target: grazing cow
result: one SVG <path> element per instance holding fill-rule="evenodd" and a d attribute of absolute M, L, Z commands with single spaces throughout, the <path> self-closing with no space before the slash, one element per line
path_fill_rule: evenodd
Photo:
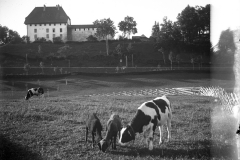
<path fill-rule="evenodd" d="M 236 130 L 236 134 L 240 135 L 240 125 L 239 123 L 239 127 L 237 131 Z"/>
<path fill-rule="evenodd" d="M 85 139 L 86 137 L 85 141 L 87 142 L 88 135 L 88 131 L 90 131 L 92 135 L 92 147 L 94 147 L 95 141 L 94 135 L 95 137 L 96 133 L 98 137 L 97 141 L 100 141 L 102 138 L 101 132 L 102 130 L 102 126 L 100 121 L 96 114 L 97 113 L 92 113 L 89 117 L 88 115 L 88 119 L 86 123 L 86 135 Z"/>
<path fill-rule="evenodd" d="M 116 140 L 118 132 L 120 137 L 120 131 L 122 127 L 121 119 L 120 119 L 119 115 L 114 114 L 113 113 L 107 123 L 107 128 L 106 126 L 107 133 L 104 139 L 101 140 L 98 144 L 100 150 L 104 152 L 105 152 L 112 142 L 112 149 L 116 149 Z"/>
<path fill-rule="evenodd" d="M 45 94 L 44 93 L 44 92 L 43 88 L 39 87 L 40 88 L 33 88 L 29 89 L 26 96 L 25 95 L 25 100 L 27 100 L 33 96 L 36 95 L 37 96 Z"/>
<path fill-rule="evenodd" d="M 144 137 L 146 141 L 146 143 L 150 150 L 154 149 L 153 148 L 153 138 L 154 132 L 157 126 L 159 127 L 160 135 L 160 139 L 159 144 L 163 143 L 162 142 L 162 134 L 161 132 L 163 128 L 162 126 L 167 123 L 168 138 L 167 142 L 170 140 L 171 136 L 171 130 L 170 132 L 172 115 L 170 101 L 165 97 L 167 96 L 161 96 L 163 97 L 154 98 L 156 99 L 146 102 L 144 102 L 138 109 L 134 117 L 131 121 L 126 127 L 121 130 L 120 135 L 119 143 L 123 145 L 124 145 L 132 140 L 135 140 L 135 134 L 144 132 L 143 133 Z M 149 133 L 148 137 L 146 136 L 147 132 L 149 132 Z"/>

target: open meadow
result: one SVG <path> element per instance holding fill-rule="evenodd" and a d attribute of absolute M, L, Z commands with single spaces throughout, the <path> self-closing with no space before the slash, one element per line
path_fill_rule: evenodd
<path fill-rule="evenodd" d="M 212 97 L 201 96 L 196 93 L 184 92 L 176 90 L 175 88 L 219 86 L 231 93 L 234 86 L 234 79 L 224 77 L 222 78 L 215 78 L 206 73 L 166 73 L 164 74 L 140 75 L 130 75 L 103 77 L 77 76 L 70 76 L 65 78 L 59 79 L 25 80 L 1 80 L 0 129 L 0 159 L 55 159 L 152 159 L 237 159 L 237 154 L 235 136 L 236 122 L 234 118 L 222 110 L 220 104 Z M 139 106 L 144 102 L 152 99 L 167 93 L 172 105 L 173 115 L 171 132 L 172 138 L 170 142 L 159 145 L 159 132 L 157 128 L 154 135 L 154 149 L 150 152 L 143 141 L 141 143 L 142 135 L 138 136 L 135 141 L 126 146 L 121 146 L 117 143 L 117 150 L 110 149 L 105 153 L 99 152 L 97 145 L 92 149 L 90 133 L 87 144 L 85 141 L 85 122 L 89 113 L 96 112 L 103 126 L 104 130 L 102 134 L 104 138 L 106 133 L 105 128 L 106 123 L 112 113 L 119 114 L 124 125 L 130 122 Z M 25 101 L 26 88 L 42 86 L 46 92 L 44 98 L 32 97 L 29 101 Z M 163 139 L 166 139 L 166 128 L 164 127 Z"/>

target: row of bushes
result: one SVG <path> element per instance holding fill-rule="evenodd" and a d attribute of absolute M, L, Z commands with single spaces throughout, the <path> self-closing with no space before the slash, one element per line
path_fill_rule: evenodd
<path fill-rule="evenodd" d="M 64 43 L 67 44 L 77 44 L 92 43 L 105 43 L 106 41 L 107 40 L 95 41 L 65 41 L 67 42 L 62 41 L 60 37 L 56 37 L 52 40 L 54 41 L 48 40 L 46 40 L 46 39 L 42 37 L 43 38 L 38 38 L 33 42 L 31 43 L 43 43 L 64 44 Z M 110 44 L 116 42 L 131 42 L 135 43 L 137 42 L 141 42 L 141 40 L 137 39 L 134 40 L 130 39 L 119 39 L 117 40 L 108 40 L 109 45 Z"/>

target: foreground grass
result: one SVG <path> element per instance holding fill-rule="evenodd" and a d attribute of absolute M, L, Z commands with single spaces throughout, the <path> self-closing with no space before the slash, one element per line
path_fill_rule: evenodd
<path fill-rule="evenodd" d="M 144 143 L 141 142 L 142 136 L 138 137 L 134 142 L 124 147 L 117 145 L 117 150 L 110 150 L 106 153 L 100 153 L 97 147 L 91 149 L 90 138 L 88 143 L 84 143 L 85 135 L 85 130 L 84 126 L 88 113 L 97 112 L 102 124 L 105 125 L 112 112 L 120 115 L 125 125 L 129 122 L 134 115 L 138 106 L 142 103 L 155 97 L 80 97 L 72 96 L 67 98 L 62 97 L 41 99 L 34 98 L 28 102 L 21 100 L 14 100 L 2 101 L 0 121 L 0 128 L 2 145 L 4 153 L 10 155 L 15 159 L 161 159 L 209 159 L 214 157 L 218 159 L 233 159 L 231 143 L 226 144 L 221 142 L 218 137 L 223 134 L 218 134 L 212 135 L 219 129 L 211 126 L 211 113 L 213 113 L 215 104 L 209 97 L 187 96 L 173 96 L 169 97 L 172 102 L 173 111 L 172 132 L 172 141 L 168 143 L 164 143 L 160 146 L 158 145 L 159 137 L 159 131 L 156 129 L 154 140 L 155 147 L 153 151 L 149 151 Z M 216 154 L 220 143 L 223 152 Z M 218 143 L 212 143 L 213 139 L 217 140 Z M 164 127 L 164 136 L 166 139 L 166 132 Z M 104 130 L 103 136 L 106 134 Z"/>
<path fill-rule="evenodd" d="M 97 77 L 70 76 L 68 80 L 67 86 L 64 79 L 56 80 L 26 81 L 9 81 L 1 80 L 0 105 L 0 159 L 60 159 L 168 159 L 236 159 L 236 144 L 235 139 L 236 123 L 233 117 L 224 112 L 218 104 L 211 97 L 189 96 L 169 96 L 173 109 L 172 134 L 172 141 L 168 143 L 164 143 L 160 146 L 158 145 L 159 137 L 159 132 L 156 128 L 154 139 L 154 151 L 149 151 L 144 143 L 141 142 L 142 136 L 138 137 L 135 142 L 124 147 L 117 145 L 116 151 L 110 149 L 107 153 L 103 153 L 99 152 L 97 147 L 91 149 L 91 138 L 88 138 L 90 142 L 85 143 L 85 132 L 84 125 L 88 114 L 96 111 L 103 125 L 105 125 L 112 112 L 116 113 L 120 115 L 125 126 L 131 120 L 140 104 L 155 97 L 152 96 L 133 96 L 129 97 L 125 96 L 94 96 L 90 97 L 85 95 L 102 94 L 116 92 L 149 89 L 181 87 L 220 86 L 230 91 L 232 90 L 232 81 L 221 79 L 210 79 L 209 75 L 201 74 L 165 74 L 141 76 Z M 26 93 L 27 88 L 41 86 L 45 89 L 45 98 L 41 99 L 34 97 L 28 101 L 22 100 Z M 166 139 L 166 132 L 164 127 L 164 136 Z M 49 90 L 49 97 L 46 91 Z M 10 91 L 12 87 L 14 92 Z M 105 130 L 102 135 L 105 136 Z"/>

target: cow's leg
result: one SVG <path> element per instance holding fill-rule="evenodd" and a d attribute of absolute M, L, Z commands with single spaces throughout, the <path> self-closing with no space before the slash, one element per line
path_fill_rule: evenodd
<path fill-rule="evenodd" d="M 149 126 L 147 126 L 143 128 L 143 139 L 144 139 L 147 146 L 148 148 L 148 142 L 147 133 L 149 129 Z"/>
<path fill-rule="evenodd" d="M 163 130 L 162 125 L 160 125 L 159 128 L 160 135 L 159 138 L 160 136 L 159 145 L 163 144 L 162 143 L 162 128 Z"/>
<path fill-rule="evenodd" d="M 149 139 L 149 150 L 153 150 L 153 132 L 154 134 L 153 128 L 153 124 L 151 124 L 149 134 L 148 141 Z"/>
<path fill-rule="evenodd" d="M 95 136 L 93 131 L 92 134 L 92 149 L 94 147 L 95 139 L 95 137 L 93 136 Z"/>
<path fill-rule="evenodd" d="M 85 140 L 85 142 L 87 142 L 88 136 L 88 127 L 86 127 Z"/>
<path fill-rule="evenodd" d="M 113 147 L 114 145 L 113 149 L 116 150 L 116 140 L 117 136 L 118 135 L 114 136 L 113 143 L 114 144 Z"/>
<path fill-rule="evenodd" d="M 167 142 L 169 142 L 171 138 L 171 120 L 168 120 L 167 123 L 167 131 L 168 135 L 166 143 Z"/>

